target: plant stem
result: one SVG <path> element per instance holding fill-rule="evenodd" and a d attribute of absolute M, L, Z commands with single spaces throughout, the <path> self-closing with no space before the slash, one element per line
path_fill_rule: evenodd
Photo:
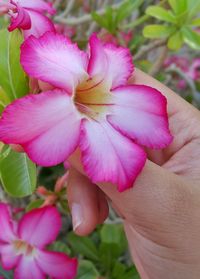
<path fill-rule="evenodd" d="M 145 14 L 146 15 L 144 15 L 140 17 L 136 20 L 128 24 L 124 25 L 122 29 L 128 29 L 133 28 L 143 23 L 151 17 L 149 16 Z"/>
<path fill-rule="evenodd" d="M 151 69 L 149 73 L 151 76 L 155 76 L 160 70 L 163 65 L 164 62 L 167 56 L 168 50 L 167 46 L 163 46 L 161 50 L 161 52 L 154 64 Z"/>
<path fill-rule="evenodd" d="M 64 16 L 65 17 L 56 16 L 54 19 L 56 22 L 71 25 L 76 25 L 86 23 L 91 21 L 92 20 L 92 16 L 91 14 L 87 14 L 77 18 L 75 17 L 64 18 L 66 17 Z M 100 15 L 103 15 L 106 11 L 106 6 L 105 8 L 100 9 L 96 12 Z M 115 4 L 110 7 L 114 9 L 115 9 L 120 7 L 122 3 L 121 2 L 116 4 Z"/>
<path fill-rule="evenodd" d="M 135 61 L 140 59 L 148 52 L 149 52 L 154 49 L 162 46 L 165 45 L 166 41 L 167 40 L 156 40 L 158 41 L 154 41 L 152 42 L 148 45 L 141 47 L 137 54 L 134 57 L 134 59 Z"/>

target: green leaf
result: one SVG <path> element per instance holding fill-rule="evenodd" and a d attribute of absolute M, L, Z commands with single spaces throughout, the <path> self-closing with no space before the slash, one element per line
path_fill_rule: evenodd
<path fill-rule="evenodd" d="M 63 199 L 65 200 L 59 200 L 60 207 L 62 211 L 62 213 L 66 214 L 67 216 L 70 212 L 69 205 L 68 204 L 68 200 L 66 199 L 67 200 Z"/>
<path fill-rule="evenodd" d="M 79 265 L 78 274 L 76 278 L 77 279 L 97 279 L 101 276 L 100 275 L 96 269 L 93 263 L 89 261 L 85 260 L 81 260 L 83 261 L 80 261 Z"/>
<path fill-rule="evenodd" d="M 3 28 L 5 29 L 7 27 L 8 23 L 8 18 L 6 17 L 1 16 L 0 19 L 0 29 L 4 29 Z"/>
<path fill-rule="evenodd" d="M 89 237 L 80 237 L 71 232 L 72 233 L 69 233 L 67 238 L 70 246 L 72 247 L 72 249 L 75 253 L 76 254 L 80 254 L 89 259 L 96 261 L 98 261 L 99 257 L 98 256 L 98 252 L 96 247 L 92 241 Z"/>
<path fill-rule="evenodd" d="M 110 33 L 115 34 L 117 30 L 117 25 L 115 23 L 115 12 L 113 8 L 109 6 L 106 8 L 106 12 L 104 16 L 106 18 L 107 22 L 107 29 Z"/>
<path fill-rule="evenodd" d="M 126 270 L 126 266 L 123 264 L 117 261 L 116 262 L 113 268 L 112 273 L 112 277 L 113 279 L 117 279 L 124 278 L 123 276 Z"/>
<path fill-rule="evenodd" d="M 8 105 L 10 101 L 6 94 L 5 93 L 2 87 L 0 87 L 0 106 L 2 109 L 0 111 L 0 115 L 7 104 Z"/>
<path fill-rule="evenodd" d="M 193 26 L 199 27 L 200 25 L 200 18 L 197 18 L 195 19 L 191 22 L 192 27 Z"/>
<path fill-rule="evenodd" d="M 171 7 L 176 14 L 181 14 L 186 12 L 188 7 L 188 5 L 187 0 L 168 0 L 169 3 Z"/>
<path fill-rule="evenodd" d="M 36 208 L 39 208 L 44 202 L 45 201 L 41 199 L 37 199 L 32 201 L 31 201 L 26 208 L 26 210 L 27 212 L 32 210 Z"/>
<path fill-rule="evenodd" d="M 100 234 L 102 243 L 110 244 L 114 244 L 117 248 L 119 252 L 119 253 L 123 253 L 127 248 L 127 242 L 124 231 L 123 226 L 120 224 L 104 224 L 102 227 L 101 231 L 100 229 Z"/>
<path fill-rule="evenodd" d="M 136 266 L 131 266 L 133 267 L 129 268 L 128 272 L 127 270 L 123 277 L 123 279 L 140 279 L 140 277 L 135 267 Z"/>
<path fill-rule="evenodd" d="M 110 273 L 113 269 L 114 265 L 116 261 L 119 257 L 121 254 L 121 250 L 120 252 L 119 246 L 114 243 L 101 243 L 99 247 L 99 253 L 101 261 L 105 269 Z"/>
<path fill-rule="evenodd" d="M 167 43 L 169 49 L 173 50 L 177 50 L 181 48 L 183 44 L 183 37 L 181 32 L 177 32 L 169 38 L 168 43 L 168 45 Z"/>
<path fill-rule="evenodd" d="M 0 162 L 6 158 L 9 154 L 11 150 L 10 146 L 8 145 L 6 145 L 0 142 Z"/>
<path fill-rule="evenodd" d="M 171 12 L 172 11 L 165 10 L 164 8 L 156 6 L 149 6 L 146 11 L 146 15 L 147 14 L 160 20 L 166 21 L 169 22 L 174 23 L 176 22 L 176 18 L 175 17 Z"/>
<path fill-rule="evenodd" d="M 11 101 L 15 99 L 19 98 L 27 94 L 29 90 L 28 87 L 28 82 L 20 64 L 20 46 L 23 39 L 20 31 L 16 30 L 12 32 L 8 32 L 6 29 L 0 30 L 0 74 L 0 85 Z"/>
<path fill-rule="evenodd" d="M 131 15 L 133 11 L 137 9 L 144 1 L 145 0 L 134 0 L 136 1 L 131 0 L 127 0 L 126 2 L 125 0 L 123 4 L 122 2 L 122 5 L 118 8 L 116 16 L 116 24 L 119 25 L 119 23 L 120 23 L 125 19 Z"/>
<path fill-rule="evenodd" d="M 61 241 L 56 241 L 51 245 L 50 245 L 49 249 L 52 251 L 66 253 L 64 254 L 70 255 L 71 251 L 69 247 L 64 243 Z"/>
<path fill-rule="evenodd" d="M 187 0 L 188 4 L 186 5 L 188 5 L 188 9 L 189 17 L 192 18 L 193 16 L 198 14 L 200 10 L 200 2 L 197 0 Z"/>
<path fill-rule="evenodd" d="M 0 265 L 0 276 L 3 276 L 4 279 L 13 279 L 13 272 L 12 271 L 8 271 L 4 270 Z"/>
<path fill-rule="evenodd" d="M 190 46 L 192 48 L 196 50 L 200 50 L 200 34 L 194 31 L 188 27 L 186 27 L 182 29 L 182 33 L 184 42 Z"/>
<path fill-rule="evenodd" d="M 165 38 L 169 36 L 176 30 L 175 27 L 160 25 L 147 25 L 143 30 L 143 35 L 147 38 Z"/>
<path fill-rule="evenodd" d="M 17 198 L 24 197 L 30 195 L 34 192 L 36 185 L 36 167 L 34 163 L 27 157 L 25 153 L 19 153 L 12 150 L 11 150 L 8 155 L 8 156 L 1 160 L 0 163 L 0 177 L 5 191 L 9 194 L 14 197 L 19 197 Z"/>
<path fill-rule="evenodd" d="M 110 11 L 106 10 L 107 15 L 101 16 L 103 15 L 100 15 L 97 13 L 93 11 L 91 14 L 94 21 L 96 21 L 99 26 L 106 29 L 110 32 L 110 29 L 112 32 L 111 28 L 112 29 L 108 22 L 109 20 L 109 18 L 107 18 L 108 12 Z"/>

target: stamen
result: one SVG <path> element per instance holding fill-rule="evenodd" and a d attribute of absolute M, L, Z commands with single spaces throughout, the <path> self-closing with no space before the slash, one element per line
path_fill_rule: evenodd
<path fill-rule="evenodd" d="M 29 256 L 33 255 L 33 254 L 35 250 L 34 246 L 33 246 L 26 242 L 22 240 L 15 240 L 13 243 L 14 249 L 15 249 L 17 254 L 22 255 Z"/>

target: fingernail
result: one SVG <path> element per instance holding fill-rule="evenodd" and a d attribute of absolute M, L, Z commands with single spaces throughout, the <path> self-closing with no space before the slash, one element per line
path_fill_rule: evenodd
<path fill-rule="evenodd" d="M 73 230 L 76 231 L 76 230 L 81 224 L 83 220 L 82 211 L 80 204 L 74 203 L 73 203 L 71 207 L 72 218 Z"/>

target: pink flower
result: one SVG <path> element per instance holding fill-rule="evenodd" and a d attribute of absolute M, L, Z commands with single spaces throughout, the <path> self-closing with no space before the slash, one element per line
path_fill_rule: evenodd
<path fill-rule="evenodd" d="M 189 69 L 190 63 L 188 58 L 181 56 L 174 55 L 169 57 L 165 60 L 164 66 L 167 67 L 169 67 L 174 64 L 175 65 L 179 68 L 184 72 L 187 73 Z"/>
<path fill-rule="evenodd" d="M 22 29 L 25 37 L 26 38 L 31 35 L 38 37 L 44 34 L 45 32 L 50 31 L 55 31 L 54 25 L 53 24 L 49 18 L 44 15 L 44 12 L 48 12 L 50 14 L 54 14 L 55 10 L 53 9 L 52 4 L 48 3 L 43 0 L 10 0 L 10 4 L 7 4 L 8 10 L 8 14 L 10 15 L 11 19 L 11 23 L 8 29 L 10 32 L 17 28 L 18 28 Z"/>
<path fill-rule="evenodd" d="M 6 108 L 0 121 L 0 140 L 8 144 L 20 144 L 31 159 L 39 165 L 50 166 L 64 162 L 78 147 L 81 152 L 81 161 L 87 174 L 93 182 L 110 182 L 118 185 L 118 190 L 123 191 L 132 186 L 137 176 L 141 172 L 146 160 L 146 156 L 143 146 L 151 148 L 164 148 L 173 140 L 169 132 L 166 105 L 166 98 L 156 89 L 143 85 L 131 85 L 126 83 L 133 71 L 132 57 L 127 49 L 109 44 L 103 45 L 94 34 L 90 39 L 89 54 L 79 50 L 77 46 L 63 36 L 49 32 L 38 39 L 32 36 L 25 41 L 21 48 L 21 63 L 24 69 L 30 76 L 51 84 L 56 89 L 36 95 L 30 95 L 17 100 Z"/>
<path fill-rule="evenodd" d="M 102 29 L 101 30 L 98 34 L 98 35 L 100 39 L 103 43 L 111 43 L 119 46 L 122 41 L 124 46 L 128 46 L 128 45 L 133 38 L 133 33 L 132 31 L 126 32 L 120 31 L 122 32 L 117 32 L 119 33 L 115 36 L 107 31 L 108 30 Z"/>
<path fill-rule="evenodd" d="M 13 8 L 13 5 L 8 3 L 6 2 L 8 1 L 1 1 L 0 6 L 0 15 L 1 15 L 5 14 L 9 12 L 10 11 L 8 10 Z"/>
<path fill-rule="evenodd" d="M 76 28 L 71 26 L 67 26 L 66 24 L 55 24 L 55 28 L 57 33 L 67 36 L 69 38 L 73 38 L 71 37 L 75 36 L 76 32 Z"/>
<path fill-rule="evenodd" d="M 194 81 L 198 81 L 199 80 L 200 82 L 200 58 L 196 58 L 192 63 L 192 65 L 190 66 L 188 74 Z"/>
<path fill-rule="evenodd" d="M 49 206 L 33 210 L 25 214 L 21 219 L 18 224 L 12 220 L 9 206 L 3 203 L 0 203 L 0 225 L 1 229 L 0 234 L 0 246 L 1 264 L 5 270 L 9 270 L 14 269 L 14 279 L 44 279 L 46 275 L 56 279 L 70 279 L 75 278 L 77 267 L 77 259 L 71 259 L 63 253 L 47 251 L 44 247 L 55 240 L 61 228 L 61 219 L 59 214 L 55 207 Z"/>

